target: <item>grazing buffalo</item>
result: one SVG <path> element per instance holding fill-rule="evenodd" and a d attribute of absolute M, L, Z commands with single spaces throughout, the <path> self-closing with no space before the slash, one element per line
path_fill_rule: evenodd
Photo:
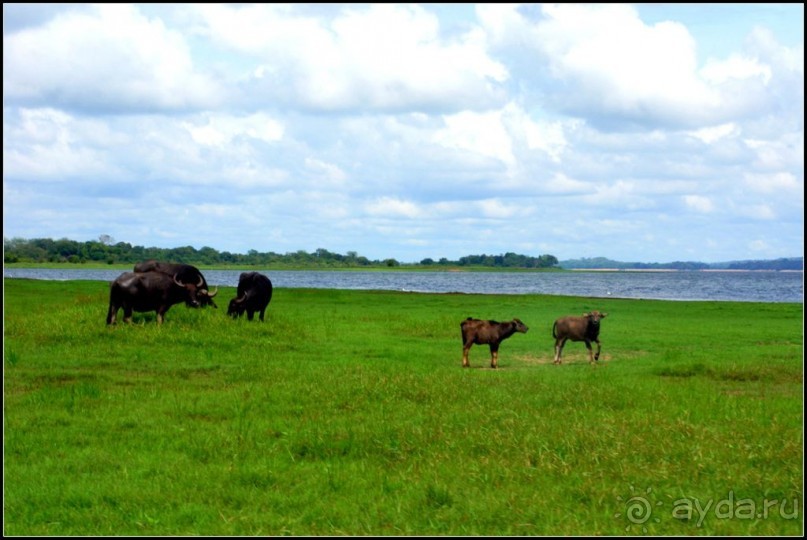
<path fill-rule="evenodd" d="M 181 302 L 185 302 L 190 307 L 200 308 L 200 282 L 185 283 L 176 276 L 172 276 L 159 272 L 125 272 L 111 282 L 110 291 L 109 309 L 106 321 L 108 325 L 115 324 L 118 310 L 122 308 L 124 313 L 124 322 L 131 322 L 133 311 L 143 312 L 156 311 L 158 324 L 162 324 L 165 314 L 170 307 Z"/>
<path fill-rule="evenodd" d="M 474 319 L 469 317 L 461 323 L 461 327 L 463 343 L 463 354 L 462 361 L 463 367 L 469 367 L 468 354 L 470 349 L 473 344 L 488 344 L 491 352 L 491 368 L 497 368 L 498 356 L 498 351 L 501 341 L 508 338 L 516 332 L 526 333 L 529 329 L 518 319 L 514 319 L 509 322 L 498 322 L 491 320 L 484 320 Z"/>
<path fill-rule="evenodd" d="M 156 271 L 171 276 L 175 276 L 180 282 L 187 283 L 197 283 L 201 282 L 197 290 L 198 300 L 201 306 L 212 305 L 215 309 L 217 306 L 213 300 L 218 291 L 210 292 L 206 280 L 200 271 L 194 266 L 188 264 L 163 262 L 152 259 L 138 263 L 134 267 L 134 272 L 141 273 Z"/>
<path fill-rule="evenodd" d="M 240 274 L 237 290 L 237 296 L 230 301 L 227 314 L 237 318 L 246 311 L 248 320 L 252 321 L 255 312 L 259 312 L 259 319 L 264 322 L 264 313 L 272 297 L 273 289 L 272 283 L 268 277 L 257 272 L 245 272 Z"/>
<path fill-rule="evenodd" d="M 554 364 L 560 364 L 561 352 L 567 340 L 578 341 L 584 341 L 589 353 L 590 363 L 600 360 L 601 344 L 599 338 L 600 324 L 600 320 L 606 317 L 608 313 L 601 313 L 597 311 L 593 311 L 582 316 L 570 316 L 561 318 L 556 320 L 553 325 L 552 333 L 555 340 L 555 351 Z M 597 343 L 597 350 L 596 355 L 593 354 L 591 342 Z"/>

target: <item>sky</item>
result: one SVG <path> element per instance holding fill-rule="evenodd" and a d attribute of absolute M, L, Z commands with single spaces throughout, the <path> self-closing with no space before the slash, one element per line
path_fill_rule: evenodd
<path fill-rule="evenodd" d="M 561 260 L 595 257 L 634 262 L 725 261 L 804 256 L 804 4 L 796 4 L 80 4 L 3 4 L 3 238 L 97 240 L 104 236 L 136 246 L 211 248 L 232 253 L 328 251 L 403 262 L 513 252 L 531 256 L 552 255 Z"/>

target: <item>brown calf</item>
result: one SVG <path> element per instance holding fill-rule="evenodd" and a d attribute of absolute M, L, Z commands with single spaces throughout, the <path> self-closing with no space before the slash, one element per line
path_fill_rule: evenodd
<path fill-rule="evenodd" d="M 509 322 L 498 322 L 491 320 L 484 320 L 474 319 L 469 317 L 461 323 L 461 327 L 463 343 L 463 352 L 462 363 L 463 367 L 469 367 L 468 353 L 473 344 L 488 344 L 491 352 L 491 368 L 497 368 L 498 358 L 498 351 L 501 341 L 508 338 L 516 332 L 526 333 L 528 329 L 519 319 L 514 319 Z"/>
<path fill-rule="evenodd" d="M 578 341 L 584 341 L 589 353 L 590 363 L 598 361 L 601 350 L 601 344 L 599 338 L 600 320 L 606 317 L 608 313 L 601 313 L 597 311 L 593 311 L 589 313 L 584 313 L 582 317 L 572 316 L 564 317 L 556 320 L 553 326 L 552 332 L 555 339 L 555 352 L 554 363 L 559 365 L 562 350 L 567 340 Z M 597 343 L 597 350 L 596 355 L 593 355 L 591 343 L 592 341 Z"/>

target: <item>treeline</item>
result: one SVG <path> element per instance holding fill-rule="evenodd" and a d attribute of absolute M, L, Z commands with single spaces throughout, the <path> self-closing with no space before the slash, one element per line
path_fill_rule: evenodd
<path fill-rule="evenodd" d="M 708 264 L 708 263 L 685 261 L 678 261 L 667 263 L 646 263 L 614 261 L 603 257 L 596 257 L 562 261 L 558 264 L 565 269 L 609 269 L 632 270 L 772 270 L 776 271 L 797 270 L 803 270 L 803 257 L 783 258 L 772 260 L 757 260 L 735 261 Z"/>
<path fill-rule="evenodd" d="M 629 262 L 614 261 L 604 257 L 595 257 L 561 261 L 560 266 L 566 269 L 611 269 L 634 270 L 701 270 L 710 269 L 710 265 L 706 263 L 687 261 L 677 261 L 669 263 L 651 263 Z"/>
<path fill-rule="evenodd" d="M 245 255 L 226 251 L 220 252 L 210 247 L 194 248 L 190 246 L 175 248 L 165 248 L 134 246 L 125 242 L 114 242 L 109 236 L 103 235 L 96 241 L 79 242 L 67 239 L 4 239 L 4 263 L 30 262 L 35 263 L 79 263 L 133 264 L 144 260 L 153 259 L 197 265 L 248 266 L 276 266 L 325 268 L 376 267 L 397 267 L 403 264 L 394 259 L 372 260 L 350 250 L 346 255 L 331 252 L 322 248 L 310 253 L 303 250 L 283 254 L 250 250 Z M 419 264 L 425 266 L 475 266 L 521 268 L 551 268 L 559 263 L 553 255 L 534 257 L 512 253 L 501 255 L 472 255 L 453 261 L 443 258 L 436 261 L 429 258 L 422 260 Z"/>
<path fill-rule="evenodd" d="M 737 261 L 725 263 L 725 269 L 736 270 L 803 270 L 803 257 L 797 258 L 783 258 L 772 260 L 759 260 Z M 718 268 L 718 265 L 713 265 L 714 268 Z"/>
<path fill-rule="evenodd" d="M 551 268 L 558 265 L 558 261 L 556 257 L 547 254 L 535 257 L 508 252 L 502 255 L 470 255 L 459 259 L 456 264 L 460 266 L 478 266 L 493 267 L 516 268 Z M 420 262 L 425 265 L 425 260 Z"/>
<path fill-rule="evenodd" d="M 195 248 L 190 246 L 171 248 L 133 246 L 126 242 L 115 242 L 108 235 L 101 235 L 98 240 L 82 242 L 66 239 L 4 239 L 4 263 L 79 263 L 133 264 L 144 260 L 153 259 L 198 265 L 295 267 L 300 268 L 336 268 L 413 266 L 392 258 L 371 260 L 353 251 L 343 255 L 321 248 L 311 252 L 301 250 L 283 254 L 250 250 L 245 254 L 218 251 L 210 247 Z M 501 255 L 469 255 L 455 260 L 426 258 L 415 264 L 421 266 L 443 266 L 540 269 L 544 268 L 646 270 L 803 270 L 803 257 L 709 263 L 682 261 L 659 263 L 620 262 L 601 257 L 558 261 L 556 257 L 547 254 L 536 257 L 509 252 Z"/>
<path fill-rule="evenodd" d="M 4 239 L 4 262 L 9 263 L 20 262 L 49 263 L 75 263 L 100 262 L 110 264 L 134 263 L 150 259 L 198 265 L 247 265 L 332 266 L 347 266 L 397 265 L 397 260 L 373 261 L 354 252 L 343 255 L 320 249 L 310 253 L 301 250 L 293 253 L 280 254 L 272 252 L 262 253 L 252 250 L 245 254 L 232 253 L 228 251 L 220 252 L 212 247 L 204 247 L 197 249 L 191 246 L 172 248 L 144 247 L 123 242 L 115 243 L 108 238 L 102 237 L 97 241 L 80 242 L 67 239 L 54 240 L 50 239 Z"/>

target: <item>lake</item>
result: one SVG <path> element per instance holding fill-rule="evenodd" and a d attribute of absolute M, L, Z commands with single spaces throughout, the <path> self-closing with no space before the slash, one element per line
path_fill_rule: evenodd
<path fill-rule="evenodd" d="M 371 290 L 389 290 L 436 293 L 527 294 L 538 294 L 641 299 L 761 302 L 786 302 L 803 303 L 803 272 L 749 271 L 598 272 L 591 271 L 550 272 L 475 272 L 378 271 L 261 271 L 271 279 L 276 288 L 313 288 Z M 111 281 L 121 274 L 122 270 L 4 268 L 4 278 L 25 278 L 49 280 L 82 280 Z M 237 286 L 240 270 L 204 270 L 204 274 L 210 286 Z"/>

